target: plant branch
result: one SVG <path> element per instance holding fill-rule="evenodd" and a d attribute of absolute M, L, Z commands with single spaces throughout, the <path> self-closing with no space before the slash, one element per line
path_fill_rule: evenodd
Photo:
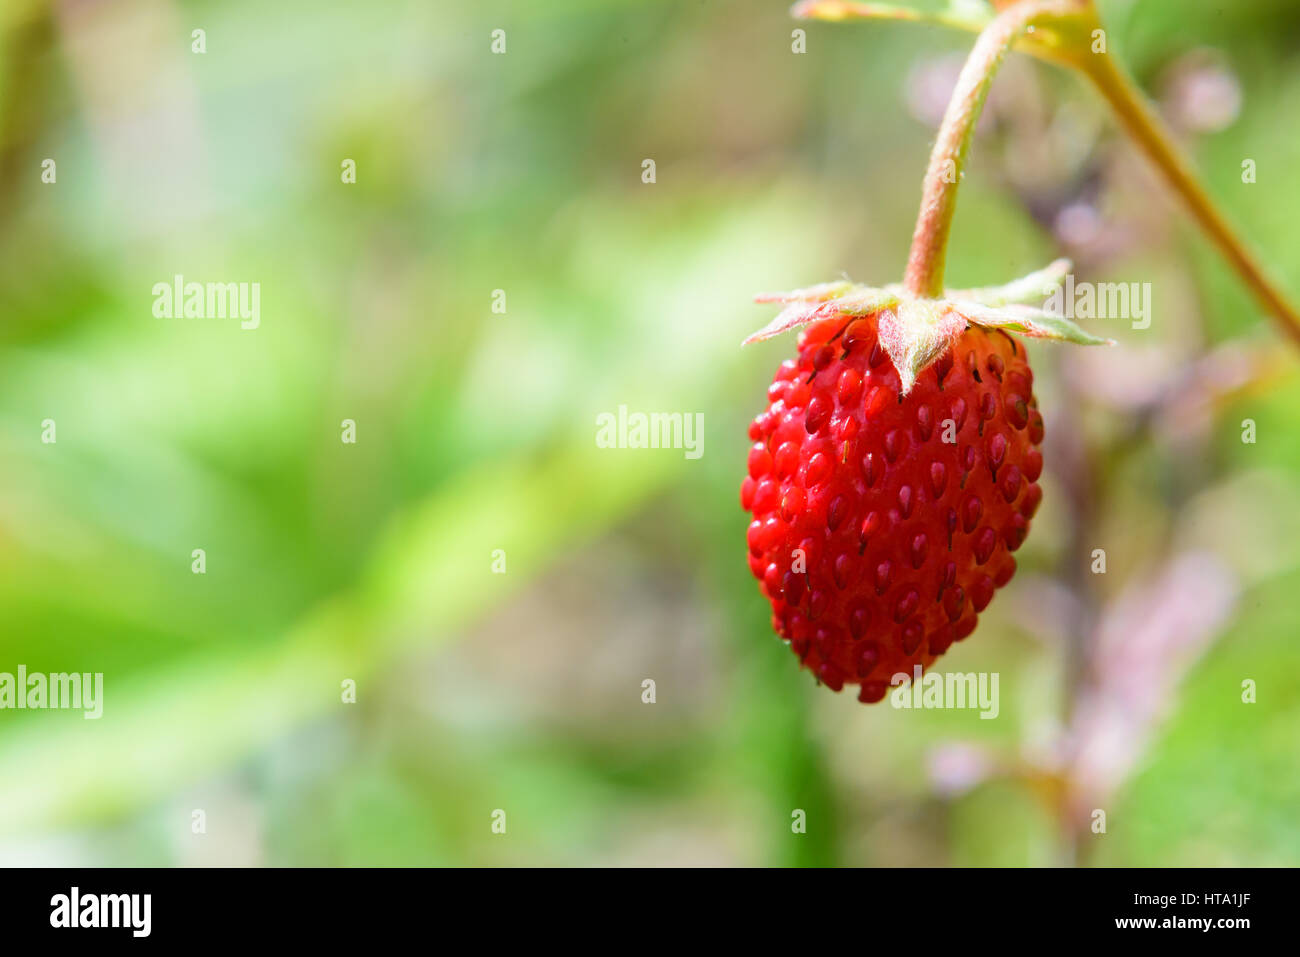
<path fill-rule="evenodd" d="M 1194 169 L 1185 158 L 1141 91 L 1113 57 L 1103 52 L 1081 61 L 1080 67 L 1111 106 L 1124 129 L 1140 147 L 1186 204 L 1193 216 L 1262 304 L 1267 308 L 1285 334 L 1300 347 L 1300 313 L 1270 277 L 1203 187 Z"/>

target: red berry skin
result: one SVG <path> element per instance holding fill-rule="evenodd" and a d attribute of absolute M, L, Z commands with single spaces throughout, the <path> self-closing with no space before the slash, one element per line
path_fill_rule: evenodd
<path fill-rule="evenodd" d="M 872 704 L 886 696 L 893 675 L 928 667 L 954 643 L 969 636 L 996 589 L 1008 583 L 1017 566 L 1012 554 L 1023 542 L 1039 502 L 1043 423 L 1032 392 L 1032 374 L 1023 347 L 1008 334 L 970 326 L 944 355 L 921 373 L 910 393 L 900 399 L 898 372 L 878 342 L 876 317 L 832 317 L 809 326 L 800 335 L 797 359 L 782 363 L 769 390 L 770 405 L 751 424 L 748 472 L 741 489 L 742 506 L 754 516 L 747 533 L 750 567 L 773 608 L 773 625 L 809 671 L 833 691 L 856 683 L 861 701 Z"/>

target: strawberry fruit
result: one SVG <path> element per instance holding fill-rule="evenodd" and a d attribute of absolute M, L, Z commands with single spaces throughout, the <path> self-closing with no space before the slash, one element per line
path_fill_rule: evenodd
<path fill-rule="evenodd" d="M 883 699 L 894 675 L 928 667 L 952 645 L 973 633 L 978 616 L 1017 570 L 1013 553 L 1022 545 L 1041 498 L 1043 420 L 1032 392 L 1033 378 L 1024 346 L 1008 331 L 1074 341 L 1101 342 L 1042 310 L 1005 305 L 1009 296 L 1035 294 L 1064 276 L 1069 264 L 1061 263 L 1003 288 L 950 293 L 945 300 L 914 299 L 895 286 L 880 290 L 835 283 L 773 297 L 790 305 L 752 341 L 802 325 L 796 359 L 782 363 L 768 391 L 769 405 L 750 425 L 748 472 L 741 486 L 741 504 L 754 516 L 747 533 L 750 567 L 773 608 L 773 626 L 820 682 L 834 690 L 857 683 L 863 703 Z"/>

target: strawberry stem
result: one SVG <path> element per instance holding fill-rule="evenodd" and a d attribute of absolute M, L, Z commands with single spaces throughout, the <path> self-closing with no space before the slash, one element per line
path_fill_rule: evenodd
<path fill-rule="evenodd" d="M 1058 14 L 1067 9 L 1064 0 L 1025 0 L 1007 8 L 983 29 L 962 69 L 940 127 L 923 184 L 923 194 L 904 280 L 907 291 L 916 297 L 939 298 L 943 293 L 946 251 L 957 194 L 976 125 L 995 75 L 1007 52 L 1018 39 L 1032 28 L 1033 21 L 1046 14 Z"/>
<path fill-rule="evenodd" d="M 1126 72 L 1107 52 L 1076 60 L 1079 66 L 1109 103 L 1123 127 L 1183 199 L 1194 217 L 1263 305 L 1267 308 L 1285 334 L 1300 346 L 1300 313 L 1271 278 L 1205 190 L 1193 168 L 1183 155 L 1143 94 Z"/>

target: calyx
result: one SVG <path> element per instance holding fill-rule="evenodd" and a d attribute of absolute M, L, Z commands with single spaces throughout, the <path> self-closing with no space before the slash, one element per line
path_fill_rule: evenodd
<path fill-rule="evenodd" d="M 826 318 L 878 314 L 878 338 L 899 374 L 901 394 L 908 394 L 921 371 L 944 354 L 953 342 L 971 325 L 1017 332 L 1025 336 L 1088 345 L 1115 344 L 1112 340 L 1091 335 L 1065 317 L 1029 303 L 1043 300 L 1061 286 L 1072 265 L 1065 259 L 1059 259 L 1043 269 L 1000 286 L 945 291 L 942 298 L 920 298 L 909 293 L 900 283 L 878 288 L 842 281 L 830 282 L 788 292 L 758 295 L 755 301 L 783 303 L 785 307 L 771 322 L 745 339 L 743 344 L 763 340 Z"/>

